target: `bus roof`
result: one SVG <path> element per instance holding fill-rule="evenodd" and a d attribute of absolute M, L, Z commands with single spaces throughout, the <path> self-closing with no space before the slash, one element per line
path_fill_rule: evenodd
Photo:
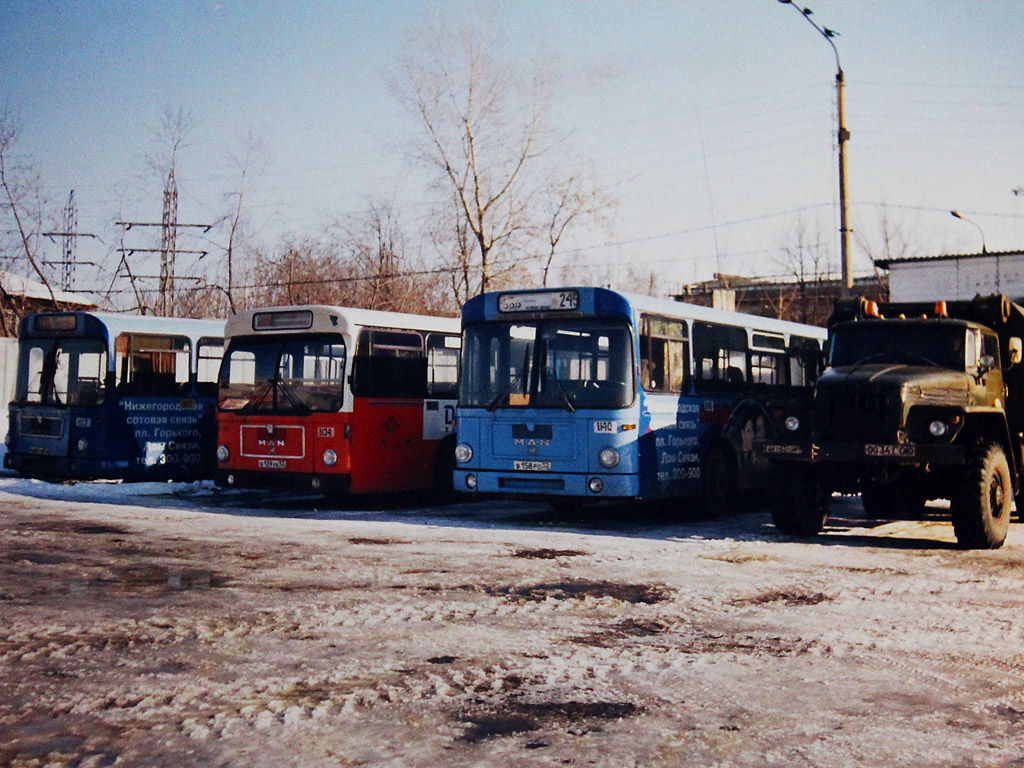
<path fill-rule="evenodd" d="M 186 336 L 194 340 L 205 337 L 223 338 L 225 328 L 225 321 L 220 319 L 203 319 L 173 318 L 143 315 L 134 315 L 106 312 L 74 311 L 72 312 L 49 312 L 32 314 L 24 317 L 19 325 L 19 337 L 48 336 L 61 335 L 56 331 L 50 330 L 44 331 L 35 329 L 35 318 L 47 316 L 70 315 L 91 319 L 106 328 L 108 337 L 113 338 L 122 333 L 142 333 Z"/>
<path fill-rule="evenodd" d="M 467 322 L 505 318 L 511 320 L 516 318 L 533 319 L 562 316 L 573 317 L 599 315 L 631 315 L 632 311 L 650 312 L 677 318 L 690 319 L 752 328 L 765 331 L 823 339 L 827 337 L 827 329 L 784 320 L 723 310 L 668 299 L 618 292 L 604 287 L 567 287 L 494 292 L 475 297 L 466 302 L 463 308 L 463 321 Z M 579 298 L 579 309 L 573 311 L 536 309 L 521 311 L 499 309 L 499 297 L 542 296 L 546 294 L 556 295 L 576 291 Z"/>
<path fill-rule="evenodd" d="M 255 334 L 295 333 L 301 331 L 318 332 L 353 333 L 361 327 L 379 327 L 459 333 L 460 329 L 460 319 L 325 305 L 292 305 L 251 309 L 236 313 L 228 319 L 225 334 L 229 337 Z M 256 315 L 274 315 L 284 320 L 279 327 L 254 330 Z M 288 322 L 291 312 L 295 322 Z M 304 318 L 300 313 L 309 313 Z"/>

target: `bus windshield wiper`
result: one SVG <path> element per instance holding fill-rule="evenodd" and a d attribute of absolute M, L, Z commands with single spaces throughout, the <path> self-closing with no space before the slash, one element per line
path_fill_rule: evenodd
<path fill-rule="evenodd" d="M 555 387 L 557 392 L 563 401 L 568 412 L 575 412 L 576 408 L 573 398 L 556 382 Z"/>
<path fill-rule="evenodd" d="M 247 412 L 255 410 L 259 406 L 266 401 L 268 395 L 274 390 L 274 379 L 267 379 L 256 388 L 246 404 L 239 409 L 239 412 Z"/>
<path fill-rule="evenodd" d="M 492 412 L 495 410 L 502 400 L 511 395 L 519 385 L 520 381 L 520 377 L 516 377 L 510 384 L 495 397 L 488 402 L 485 407 L 487 411 Z"/>

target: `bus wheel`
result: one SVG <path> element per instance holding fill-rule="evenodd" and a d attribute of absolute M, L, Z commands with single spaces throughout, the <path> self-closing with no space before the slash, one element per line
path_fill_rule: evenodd
<path fill-rule="evenodd" d="M 962 487 L 951 501 L 951 518 L 958 542 L 964 549 L 996 549 L 1002 545 L 1007 535 L 1014 495 L 1008 463 L 1003 449 L 996 443 L 982 442 L 971 452 Z"/>
<path fill-rule="evenodd" d="M 736 504 L 735 469 L 726 451 L 720 446 L 715 446 L 710 449 L 704 463 L 702 471 L 702 505 L 704 513 L 708 516 L 717 518 L 728 512 L 733 512 Z"/>
<path fill-rule="evenodd" d="M 816 535 L 823 530 L 831 502 L 831 495 L 807 466 L 782 467 L 775 465 L 772 471 L 772 481 L 770 489 L 770 498 L 773 523 L 781 533 L 792 536 L 806 537 Z"/>

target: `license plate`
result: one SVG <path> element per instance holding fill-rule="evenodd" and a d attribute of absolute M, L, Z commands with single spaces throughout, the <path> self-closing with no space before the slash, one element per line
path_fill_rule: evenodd
<path fill-rule="evenodd" d="M 916 445 L 870 444 L 865 445 L 865 446 L 865 455 L 875 457 L 902 457 L 904 458 L 916 456 Z"/>
<path fill-rule="evenodd" d="M 262 469 L 287 469 L 287 462 L 283 460 L 261 459 L 258 462 L 258 467 Z"/>
<path fill-rule="evenodd" d="M 551 461 L 521 460 L 516 460 L 512 462 L 514 470 L 527 471 L 538 471 L 543 472 L 550 471 L 552 466 Z"/>

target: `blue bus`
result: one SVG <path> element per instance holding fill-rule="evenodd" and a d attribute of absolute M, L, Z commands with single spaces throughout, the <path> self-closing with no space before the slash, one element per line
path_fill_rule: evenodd
<path fill-rule="evenodd" d="M 194 480 L 212 477 L 215 463 L 217 376 L 224 347 L 224 321 L 183 319 L 78 311 L 27 315 L 19 324 L 19 345 L 15 400 L 9 404 L 9 426 L 4 466 L 28 477 L 53 480 Z"/>
<path fill-rule="evenodd" d="M 533 495 L 575 504 L 586 500 L 698 497 L 709 514 L 720 514 L 767 484 L 768 461 L 753 452 L 756 441 L 787 437 L 796 440 L 804 431 L 826 330 L 795 323 L 589 287 L 490 293 L 471 299 L 463 307 L 463 360 L 457 418 L 455 489 L 464 492 Z"/>

